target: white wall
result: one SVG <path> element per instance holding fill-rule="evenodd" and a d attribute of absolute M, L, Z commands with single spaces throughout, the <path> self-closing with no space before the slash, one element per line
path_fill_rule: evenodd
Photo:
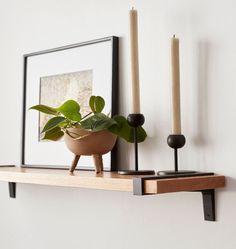
<path fill-rule="evenodd" d="M 236 99 L 236 68 L 235 64 L 236 52 L 235 16 L 236 2 L 232 0 L 200 0 L 196 1 L 184 0 L 99 0 L 42 0 L 38 1 L 26 0 L 0 0 L 0 73 L 1 77 L 0 108 L 1 121 L 0 164 L 20 164 L 20 155 L 22 84 L 22 54 L 112 35 L 120 36 L 120 113 L 126 115 L 130 112 L 130 75 L 128 10 L 133 6 L 139 10 L 139 25 L 141 100 L 142 110 L 146 117 L 145 126 L 149 134 L 148 140 L 140 146 L 140 164 L 142 168 L 160 170 L 172 167 L 172 152 L 166 144 L 166 138 L 170 131 L 170 74 L 169 45 L 170 37 L 175 33 L 181 40 L 181 64 L 182 120 L 183 131 L 187 138 L 187 144 L 181 151 L 181 167 L 199 170 L 213 171 L 227 176 L 227 187 L 217 192 L 217 222 L 204 222 L 203 217 L 201 195 L 197 193 L 182 193 L 145 197 L 135 197 L 128 193 L 27 185 L 19 184 L 17 188 L 17 199 L 8 199 L 7 183 L 0 183 L 0 249 L 47 249 L 82 248 L 112 249 L 129 248 L 168 249 L 173 248 L 190 249 L 236 249 L 236 206 L 235 179 L 236 175 L 235 138 L 236 117 L 235 113 Z M 132 165 L 132 148 L 123 143 L 120 154 L 120 166 Z"/>

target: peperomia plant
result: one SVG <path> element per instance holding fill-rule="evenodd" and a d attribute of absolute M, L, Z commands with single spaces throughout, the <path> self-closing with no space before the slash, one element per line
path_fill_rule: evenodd
<path fill-rule="evenodd" d="M 118 115 L 110 117 L 102 112 L 105 106 L 105 100 L 100 96 L 91 96 L 89 100 L 89 104 L 91 112 L 82 117 L 80 111 L 80 104 L 73 100 L 69 100 L 64 103 L 60 106 L 56 108 L 40 104 L 34 106 L 30 108 L 38 111 L 52 116 L 45 125 L 41 132 L 44 135 L 43 138 L 44 139 L 56 141 L 60 139 L 65 133 L 69 134 L 68 128 L 81 128 L 93 132 L 97 132 L 103 130 L 108 130 L 129 142 L 134 143 L 133 128 L 128 123 L 125 117 Z M 142 127 L 138 127 L 138 142 L 144 141 L 147 135 L 145 131 Z M 84 137 L 79 137 L 75 139 L 80 139 Z"/>

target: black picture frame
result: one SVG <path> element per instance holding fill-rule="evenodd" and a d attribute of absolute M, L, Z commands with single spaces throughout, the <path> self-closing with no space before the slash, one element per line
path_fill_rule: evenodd
<path fill-rule="evenodd" d="M 27 101 L 27 89 L 28 85 L 27 78 L 29 63 L 29 58 L 35 57 L 47 54 L 51 54 L 56 53 L 62 51 L 71 50 L 75 48 L 78 48 L 86 46 L 92 46 L 96 44 L 108 42 L 112 43 L 111 44 L 111 86 L 111 116 L 118 114 L 118 99 L 119 67 L 119 38 L 115 36 L 111 36 L 102 38 L 88 41 L 74 44 L 55 48 L 27 54 L 23 55 L 23 101 L 22 136 L 22 144 L 21 163 L 21 167 L 26 168 L 39 168 L 68 169 L 70 166 L 68 161 L 68 165 L 52 165 L 38 164 L 37 162 L 28 164 L 26 161 L 26 153 L 28 153 L 29 148 L 27 148 L 26 141 L 26 114 L 28 110 Z M 109 169 L 104 168 L 104 171 L 117 171 L 117 144 L 111 152 L 110 157 L 110 165 Z M 95 168 L 90 165 L 90 167 L 86 166 L 78 166 L 78 170 L 92 170 Z M 71 158 L 73 158 L 73 154 Z"/>

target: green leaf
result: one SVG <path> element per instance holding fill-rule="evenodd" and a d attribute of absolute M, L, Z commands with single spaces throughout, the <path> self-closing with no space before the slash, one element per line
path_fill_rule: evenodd
<path fill-rule="evenodd" d="M 33 109 L 38 111 L 41 112 L 48 114 L 55 115 L 59 114 L 58 113 L 58 111 L 56 109 L 49 106 L 43 105 L 39 104 L 41 105 L 36 105 L 31 107 L 30 109 L 29 107 L 29 110 Z"/>
<path fill-rule="evenodd" d="M 100 96 L 96 96 L 94 104 L 95 110 L 97 113 L 101 113 L 104 108 L 105 104 L 105 100 Z"/>
<path fill-rule="evenodd" d="M 42 133 L 46 132 L 58 126 L 66 120 L 66 118 L 59 116 L 58 117 L 54 117 L 49 120 L 44 127 L 42 131 Z"/>
<path fill-rule="evenodd" d="M 104 108 L 105 104 L 105 100 L 100 96 L 91 96 L 89 102 L 90 107 L 93 113 L 101 113 Z"/>
<path fill-rule="evenodd" d="M 113 125 L 114 125 L 115 121 L 109 118 L 105 119 L 103 119 L 99 120 L 94 123 L 92 131 L 94 131 L 94 132 L 103 130 L 107 129 Z"/>
<path fill-rule="evenodd" d="M 95 113 L 94 115 L 88 118 L 83 121 L 80 122 L 81 127 L 88 130 L 94 131 L 94 132 L 103 130 L 107 129 L 112 126 L 116 124 L 116 121 L 110 118 L 104 114 L 102 113 Z"/>
<path fill-rule="evenodd" d="M 89 100 L 89 105 L 93 113 L 95 113 L 95 104 L 94 106 L 96 96 L 91 96 Z"/>
<path fill-rule="evenodd" d="M 125 117 L 116 115 L 118 116 L 116 116 L 113 117 L 117 124 L 113 125 L 114 126 L 109 127 L 109 131 L 110 131 L 115 134 L 124 139 L 128 142 L 133 143 L 134 141 L 134 128 L 129 125 L 128 122 Z M 138 127 L 137 134 L 138 134 L 137 141 L 138 139 L 138 143 L 142 142 L 146 139 L 147 135 L 145 131 L 142 127 Z"/>
<path fill-rule="evenodd" d="M 145 141 L 145 140 L 147 136 L 147 134 L 143 127 L 138 127 L 137 132 L 137 136 L 138 134 L 137 139 L 139 144 L 140 143 L 144 141 Z M 130 142 L 133 143 L 134 143 L 134 129 L 132 126 L 131 131 Z"/>
<path fill-rule="evenodd" d="M 70 123 L 67 119 L 63 122 L 59 123 L 58 127 L 63 128 L 67 128 L 72 126 L 71 121 Z"/>
<path fill-rule="evenodd" d="M 128 123 L 125 117 L 116 115 L 118 116 L 114 116 L 113 118 L 116 122 L 116 124 L 110 127 L 109 130 L 110 131 L 115 134 L 121 137 L 127 141 L 130 142 L 130 138 L 131 128 Z"/>
<path fill-rule="evenodd" d="M 80 111 L 80 106 L 76 101 L 72 100 L 69 100 L 67 101 L 59 107 L 55 109 L 57 110 L 61 113 L 67 118 L 70 120 L 79 122 L 81 119 L 81 115 L 79 111 Z"/>
<path fill-rule="evenodd" d="M 44 137 L 41 139 L 45 140 L 49 140 L 56 141 L 60 139 L 64 134 L 63 130 L 62 132 L 61 129 L 58 127 L 56 127 L 46 132 L 45 133 Z"/>

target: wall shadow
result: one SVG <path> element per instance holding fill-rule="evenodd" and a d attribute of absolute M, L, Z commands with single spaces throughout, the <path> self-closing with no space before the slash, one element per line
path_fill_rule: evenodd
<path fill-rule="evenodd" d="M 122 100 L 125 96 L 127 90 L 123 84 L 125 81 L 124 65 L 123 61 L 125 60 L 124 55 L 124 39 L 121 37 L 119 37 L 119 70 L 118 89 L 118 114 L 124 115 L 125 114 L 121 111 L 126 111 L 125 106 Z M 128 144 L 120 139 L 119 137 L 116 147 L 116 167 L 117 170 L 125 169 L 129 169 L 129 157 L 130 149 Z"/>
<path fill-rule="evenodd" d="M 207 139 L 209 127 L 208 116 L 208 89 L 209 89 L 208 85 L 209 75 L 208 76 L 209 70 L 209 65 L 210 47 L 210 43 L 207 41 L 199 41 L 197 44 L 197 71 L 196 80 L 197 78 L 196 85 L 196 112 L 195 116 L 196 124 L 196 133 L 193 139 L 193 143 L 198 146 L 202 146 L 206 144 L 207 143 Z"/>

